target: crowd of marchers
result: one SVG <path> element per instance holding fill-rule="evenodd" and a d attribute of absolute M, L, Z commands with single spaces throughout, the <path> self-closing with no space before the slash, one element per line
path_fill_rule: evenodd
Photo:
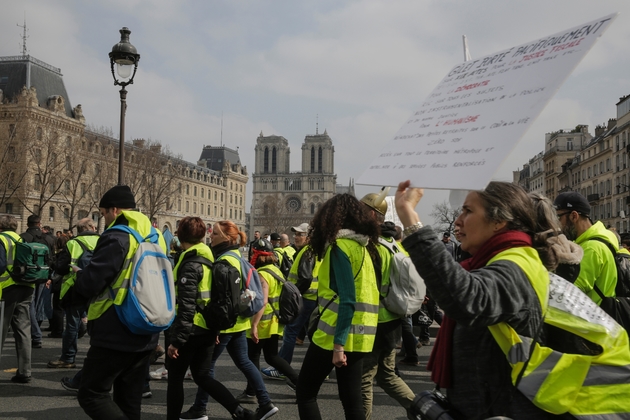
<path fill-rule="evenodd" d="M 92 419 L 141 419 L 141 399 L 151 396 L 149 379 L 167 380 L 166 419 L 208 419 L 208 401 L 211 396 L 235 419 L 267 419 L 278 412 L 265 387 L 264 378 L 285 380 L 288 393 L 295 394 L 300 419 L 321 419 L 317 396 L 322 384 L 334 369 L 345 419 L 371 420 L 373 387 L 378 385 L 407 411 L 408 419 L 630 419 L 627 379 L 630 375 L 630 348 L 626 328 L 630 326 L 630 239 L 592 220 L 589 202 L 577 192 L 562 193 L 552 201 L 509 183 L 491 182 L 485 189 L 468 193 L 453 232 L 438 232 L 422 223 L 415 209 L 425 192 L 405 181 L 396 188 L 395 206 L 401 227 L 387 220 L 386 188 L 358 199 L 348 194 L 336 195 L 323 204 L 310 222 L 291 227 L 291 235 L 255 232 L 251 242 L 230 219 L 214 223 L 206 245 L 207 227 L 200 217 L 184 217 L 178 224 L 176 236 L 169 245 L 147 217 L 136 209 L 135 197 L 127 186 L 114 186 L 103 195 L 98 206 L 107 228 L 99 235 L 91 218 L 79 220 L 75 237 L 70 230 L 53 235 L 36 214 L 29 217 L 27 231 L 18 235 L 16 219 L 10 215 L 0 216 L 0 297 L 4 304 L 2 347 L 10 330 L 15 339 L 18 367 L 11 381 L 27 385 L 31 380 L 32 349 L 41 347 L 43 318 L 50 319 L 50 336 L 63 338 L 59 358 L 48 362 L 48 368 L 76 369 L 77 340 L 87 333 L 91 344 L 82 366 L 73 377 L 64 377 L 60 385 L 77 395 L 77 402 Z M 417 347 L 434 345 L 427 367 L 437 389 L 416 395 L 398 374 L 397 363 L 418 366 Z M 214 375 L 216 361 L 225 349 L 247 381 L 242 393 L 235 396 Z M 162 298 L 167 302 L 148 308 L 142 326 L 132 319 L 128 305 Z M 184 412 L 184 378 L 191 378 L 199 388 L 194 401 Z M 302 365 L 292 364 L 295 345 L 309 343 Z M 429 326 L 435 321 L 441 325 L 435 341 L 431 341 Z M 152 372 L 149 366 L 164 354 L 164 366 Z M 164 259 L 163 268 L 142 270 Z M 261 355 L 269 367 L 261 370 Z"/>

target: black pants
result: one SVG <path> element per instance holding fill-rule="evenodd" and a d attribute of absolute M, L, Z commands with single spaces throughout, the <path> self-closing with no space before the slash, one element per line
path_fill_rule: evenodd
<path fill-rule="evenodd" d="M 275 368 L 289 379 L 293 384 L 297 385 L 298 376 L 287 361 L 278 356 L 278 335 L 272 335 L 271 337 L 264 339 L 260 339 L 257 345 L 251 338 L 247 338 L 248 348 L 248 357 L 254 364 L 259 371 L 260 369 L 260 358 L 261 352 L 263 352 L 266 363 Z M 255 395 L 255 388 L 248 383 L 246 393 L 249 395 Z"/>
<path fill-rule="evenodd" d="M 64 311 L 61 305 L 58 291 L 52 291 L 52 300 L 53 314 L 50 320 L 50 329 L 53 335 L 62 335 L 64 330 Z"/>
<path fill-rule="evenodd" d="M 239 404 L 231 393 L 223 384 L 211 377 L 210 373 L 216 336 L 211 333 L 198 336 L 189 336 L 189 340 L 185 345 L 178 349 L 179 357 L 175 359 L 170 359 L 168 365 L 167 412 L 167 420 L 178 420 L 183 406 L 184 398 L 183 382 L 187 368 L 190 367 L 194 382 L 230 412 L 234 413 Z"/>
<path fill-rule="evenodd" d="M 354 352 L 347 352 L 347 366 L 338 369 L 332 364 L 333 351 L 323 349 L 315 344 L 311 343 L 308 349 L 299 375 L 296 394 L 299 414 L 301 420 L 321 420 L 321 416 L 317 402 L 317 396 L 321 386 L 327 376 L 334 366 L 336 373 L 339 395 L 347 420 L 365 420 L 365 414 L 362 401 L 362 374 L 364 353 Z"/>
<path fill-rule="evenodd" d="M 99 347 L 91 346 L 85 359 L 78 396 L 79 403 L 87 415 L 93 419 L 114 420 L 122 419 L 137 420 L 141 419 L 141 402 L 147 365 L 151 351 L 135 352 L 126 352 Z M 113 400 L 109 395 L 113 385 Z"/>

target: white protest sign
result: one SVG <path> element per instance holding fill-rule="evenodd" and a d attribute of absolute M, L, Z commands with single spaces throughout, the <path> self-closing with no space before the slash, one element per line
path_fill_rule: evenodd
<path fill-rule="evenodd" d="M 563 82 L 616 17 L 616 13 L 537 40 L 455 66 L 430 94 L 418 111 L 414 113 L 358 180 L 356 184 L 397 186 L 400 181 L 410 179 L 413 186 L 440 189 L 479 189 L 485 187 L 500 165 Z"/>

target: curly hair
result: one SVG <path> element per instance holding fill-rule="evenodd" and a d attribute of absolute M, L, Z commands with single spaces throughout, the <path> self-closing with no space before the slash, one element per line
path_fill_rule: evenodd
<path fill-rule="evenodd" d="M 335 243 L 338 232 L 342 229 L 349 229 L 357 233 L 365 235 L 370 238 L 370 244 L 367 248 L 374 248 L 374 250 L 370 249 L 370 253 L 375 250 L 375 245 L 378 241 L 379 227 L 377 223 L 374 219 L 367 211 L 366 207 L 358 200 L 354 196 L 347 194 L 341 194 L 334 196 L 323 204 L 315 215 L 310 225 L 314 227 L 310 229 L 310 243 L 314 252 L 318 257 L 323 258 L 328 245 Z"/>

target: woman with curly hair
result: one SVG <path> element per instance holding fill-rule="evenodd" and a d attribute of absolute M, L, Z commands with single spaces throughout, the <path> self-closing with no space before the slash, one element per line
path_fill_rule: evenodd
<path fill-rule="evenodd" d="M 336 369 L 339 395 L 344 409 L 346 419 L 365 419 L 361 393 L 362 367 L 363 356 L 372 350 L 378 319 L 379 298 L 373 261 L 379 258 L 375 245 L 378 240 L 378 225 L 356 198 L 348 194 L 335 196 L 322 205 L 311 223 L 311 244 L 313 251 L 322 261 L 319 272 L 318 301 L 320 316 L 298 378 L 297 400 L 300 419 L 321 419 L 317 401 L 317 395 L 322 384 L 332 368 Z"/>

